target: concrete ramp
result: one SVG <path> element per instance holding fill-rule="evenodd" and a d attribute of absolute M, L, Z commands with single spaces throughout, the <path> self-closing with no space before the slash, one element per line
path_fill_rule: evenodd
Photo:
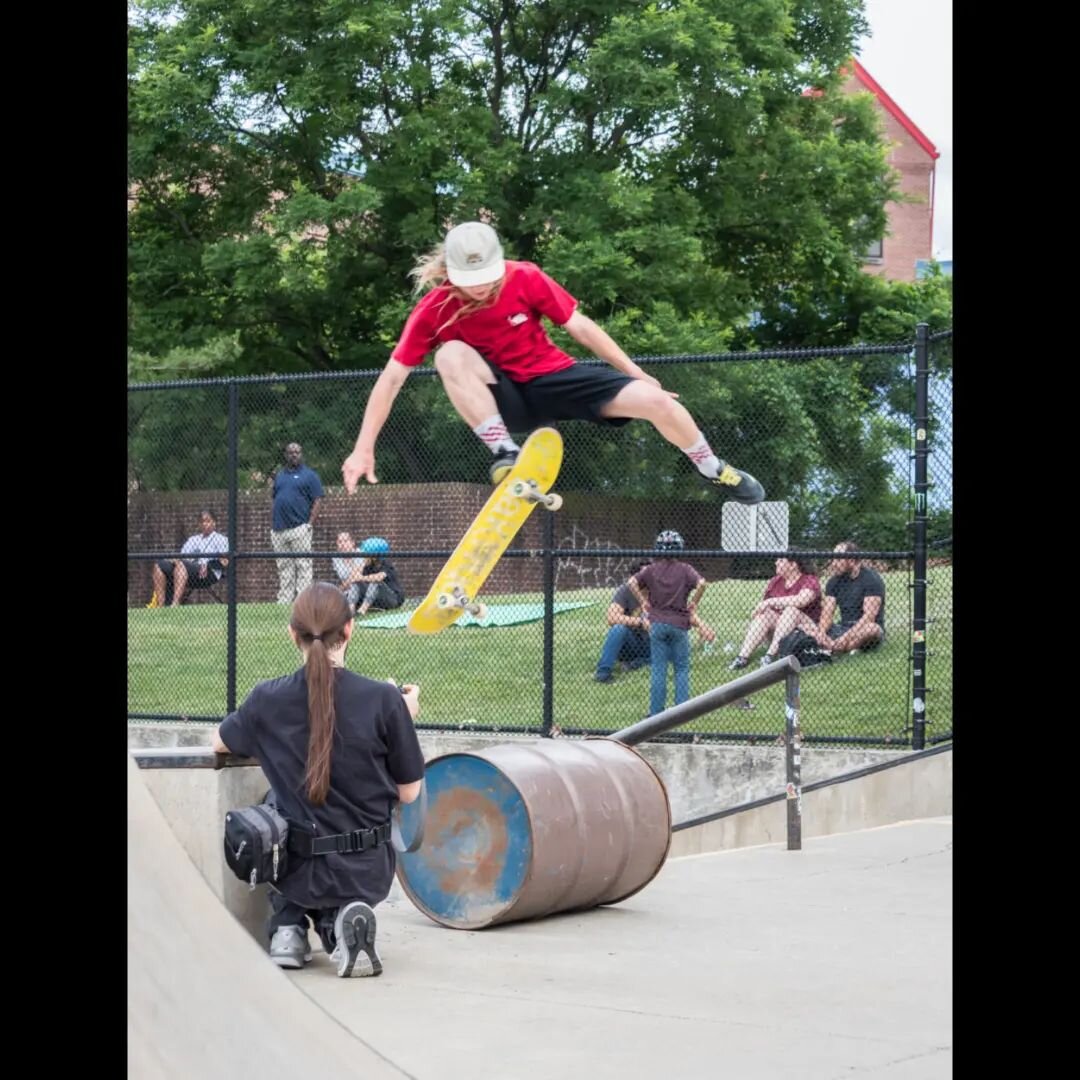
<path fill-rule="evenodd" d="M 323 1080 L 360 1076 L 372 1080 L 407 1076 L 321 1009 L 269 961 L 264 951 L 222 906 L 175 837 L 129 755 L 128 772 L 128 1076 L 140 1079 L 199 1077 L 203 1080 L 268 1080 L 315 1076 Z M 348 980 L 358 1014 L 363 1010 L 363 996 L 377 989 L 378 980 Z"/>

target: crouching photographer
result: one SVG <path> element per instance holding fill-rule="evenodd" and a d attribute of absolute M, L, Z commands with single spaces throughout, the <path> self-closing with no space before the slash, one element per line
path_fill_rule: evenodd
<path fill-rule="evenodd" d="M 214 750 L 257 758 L 272 788 L 267 804 L 232 812 L 226 819 L 225 856 L 236 874 L 271 883 L 270 956 L 281 967 L 300 968 L 311 959 L 308 924 L 315 928 L 340 977 L 381 974 L 382 963 L 375 946 L 376 922 L 373 908 L 388 895 L 397 865 L 390 819 L 396 803 L 412 803 L 421 792 L 425 764 L 413 723 L 419 712 L 419 687 L 372 680 L 344 669 L 345 655 L 354 626 L 347 599 L 335 586 L 318 581 L 301 592 L 294 603 L 288 633 L 305 658 L 303 666 L 291 674 L 257 684 L 237 710 L 225 718 L 211 739 Z"/>

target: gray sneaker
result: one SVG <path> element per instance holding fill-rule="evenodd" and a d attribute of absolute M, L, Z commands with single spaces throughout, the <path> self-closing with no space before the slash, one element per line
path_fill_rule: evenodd
<path fill-rule="evenodd" d="M 311 960 L 312 956 L 306 929 L 299 926 L 282 926 L 274 933 L 270 946 L 270 957 L 274 963 L 283 968 L 298 969 Z"/>
<path fill-rule="evenodd" d="M 372 907 L 361 901 L 353 901 L 339 909 L 335 922 L 334 931 L 336 944 L 331 958 L 336 965 L 338 976 L 344 978 L 354 976 L 376 976 L 382 973 L 382 964 L 375 947 L 376 919 Z M 358 965 L 360 956 L 364 956 L 364 962 Z"/>

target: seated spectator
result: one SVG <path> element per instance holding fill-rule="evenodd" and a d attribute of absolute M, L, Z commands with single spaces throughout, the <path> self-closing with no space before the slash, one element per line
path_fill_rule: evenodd
<path fill-rule="evenodd" d="M 393 564 L 382 556 L 391 549 L 388 541 L 380 537 L 367 537 L 359 548 L 360 556 L 365 556 L 364 565 L 350 574 L 350 583 L 358 586 L 358 605 L 355 609 L 355 615 L 363 617 L 370 609 L 387 610 L 400 607 L 405 602 L 405 594 L 399 582 Z"/>
<path fill-rule="evenodd" d="M 216 520 L 210 511 L 204 509 L 200 514 L 200 532 L 188 537 L 181 549 L 181 555 L 198 555 L 203 557 L 196 559 L 161 559 L 154 565 L 152 573 L 155 593 L 153 607 L 164 607 L 171 602 L 171 606 L 180 606 L 187 589 L 207 588 L 217 583 L 221 578 L 227 559 L 206 557 L 226 553 L 229 548 L 227 537 L 216 531 Z"/>
<path fill-rule="evenodd" d="M 735 671 L 745 668 L 754 649 L 771 637 L 771 642 L 760 662 L 762 667 L 776 659 L 780 641 L 795 628 L 800 615 L 816 622 L 821 616 L 821 588 L 813 562 L 794 553 L 791 557 L 778 557 L 775 563 L 776 575 L 767 583 L 763 599 L 754 609 L 741 649 L 728 668 Z"/>
<path fill-rule="evenodd" d="M 610 682 L 613 678 L 613 670 L 616 663 L 622 660 L 628 672 L 650 663 L 649 622 L 646 614 L 628 583 L 624 583 L 614 593 L 609 604 L 606 616 L 609 627 L 604 642 L 594 678 L 598 682 Z M 636 573 L 649 563 L 643 562 L 635 566 L 632 575 Z"/>
<path fill-rule="evenodd" d="M 854 542 L 844 541 L 834 547 L 834 552 L 844 557 L 835 559 L 829 564 L 833 574 L 827 582 L 820 616 L 817 622 L 802 613 L 797 616 L 790 629 L 802 630 L 814 638 L 821 648 L 835 654 L 876 648 L 884 639 L 884 608 L 885 586 L 881 574 L 865 565 L 855 556 L 859 550 Z M 839 607 L 840 620 L 834 623 L 834 616 Z"/>
<path fill-rule="evenodd" d="M 336 547 L 343 555 L 332 560 L 333 569 L 339 580 L 339 588 L 345 594 L 350 606 L 350 612 L 354 614 L 360 600 L 361 584 L 355 579 L 362 575 L 368 559 L 360 555 L 359 548 L 349 531 L 343 530 L 336 536 Z"/>

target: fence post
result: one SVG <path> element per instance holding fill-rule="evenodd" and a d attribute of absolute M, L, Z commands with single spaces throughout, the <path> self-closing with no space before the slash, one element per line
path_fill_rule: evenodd
<path fill-rule="evenodd" d="M 914 751 L 925 748 L 926 704 L 926 626 L 928 469 L 929 324 L 922 322 L 916 326 L 914 491 L 915 495 L 914 536 L 914 578 L 912 656 L 912 695 L 913 727 L 912 744 Z"/>
<path fill-rule="evenodd" d="M 790 670 L 785 677 L 785 745 L 787 828 L 787 850 L 801 850 L 801 755 L 802 737 L 799 712 L 800 705 L 799 674 Z"/>
<path fill-rule="evenodd" d="M 235 380 L 228 383 L 228 415 L 227 424 L 228 470 L 229 570 L 227 577 L 227 633 L 226 712 L 231 713 L 236 710 L 237 656 L 238 568 L 236 558 L 238 524 L 238 400 L 239 386 Z"/>
<path fill-rule="evenodd" d="M 553 722 L 553 694 L 554 672 L 553 643 L 554 639 L 554 585 L 555 581 L 553 552 L 555 545 L 554 523 L 555 513 L 543 512 L 544 575 L 543 580 L 544 602 L 543 655 L 543 680 L 542 737 L 551 737 Z"/>

